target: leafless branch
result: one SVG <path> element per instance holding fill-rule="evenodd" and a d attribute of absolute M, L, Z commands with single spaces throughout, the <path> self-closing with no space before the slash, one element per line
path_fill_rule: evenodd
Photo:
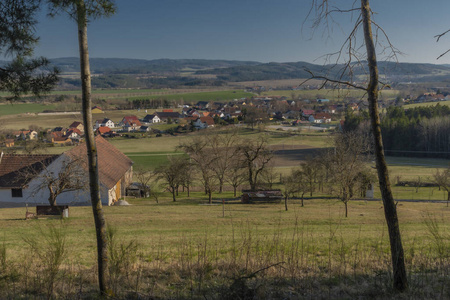
<path fill-rule="evenodd" d="M 448 30 L 440 34 L 434 36 L 435 39 L 436 37 L 436 42 L 439 42 L 440 38 L 447 34 L 449 31 L 450 33 L 450 29 L 448 29 Z"/>
<path fill-rule="evenodd" d="M 448 53 L 450 52 L 450 49 L 449 49 L 443 53 L 436 58 L 438 59 L 444 56 Z"/>
<path fill-rule="evenodd" d="M 311 76 L 310 80 L 311 79 L 320 79 L 324 80 L 324 82 L 321 87 L 320 89 L 324 87 L 325 86 L 327 82 L 337 83 L 337 84 L 350 86 L 357 89 L 364 90 L 365 92 L 366 88 L 354 84 L 348 81 L 337 80 L 331 79 L 325 76 L 321 76 L 315 75 L 310 71 L 311 70 L 305 69 Z M 303 81 L 306 82 L 306 81 L 307 80 Z"/>
<path fill-rule="evenodd" d="M 440 39 L 448 33 L 450 32 L 450 29 L 449 29 L 444 32 L 433 37 L 437 38 L 436 39 L 436 42 L 439 42 Z M 437 60 L 444 56 L 448 53 L 450 52 L 450 49 L 449 49 L 437 57 Z"/>

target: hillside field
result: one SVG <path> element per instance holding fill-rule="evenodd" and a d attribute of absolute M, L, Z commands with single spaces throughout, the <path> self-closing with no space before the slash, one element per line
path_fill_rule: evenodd
<path fill-rule="evenodd" d="M 237 277 L 257 273 L 244 284 L 263 297 L 281 298 L 308 295 L 312 298 L 327 298 L 330 289 L 334 295 L 343 294 L 351 298 L 369 298 L 374 294 L 385 299 L 397 299 L 397 295 L 390 289 L 390 264 L 389 243 L 381 201 L 351 201 L 349 218 L 343 218 L 343 204 L 333 199 L 323 200 L 307 200 L 302 208 L 298 200 L 289 201 L 289 210 L 285 211 L 283 204 L 246 205 L 231 201 L 222 206 L 220 200 L 211 205 L 204 205 L 206 200 L 201 193 L 194 193 L 190 199 L 183 193 L 176 203 L 162 196 L 156 204 L 154 200 L 128 199 L 132 206 L 104 207 L 108 225 L 115 229 L 113 250 L 123 254 L 118 262 L 116 257 L 110 263 L 120 263 L 118 269 L 111 269 L 109 281 L 117 296 L 124 297 L 131 291 L 159 298 L 213 297 L 216 293 L 235 293 L 240 296 L 243 291 L 233 285 Z M 52 234 L 61 237 L 65 244 L 60 270 L 54 280 L 54 290 L 58 295 L 70 298 L 76 294 L 88 297 L 95 291 L 95 235 L 91 207 L 70 207 L 70 217 L 63 221 L 52 219 L 24 220 L 25 208 L 0 209 L 0 225 L 3 229 L 3 248 L 6 252 L 3 274 L 18 274 L 13 287 L 8 276 L 1 281 L 8 284 L 3 289 L 3 294 L 15 297 L 42 293 L 47 286 L 45 273 L 38 273 L 39 265 L 45 262 L 45 257 L 37 256 L 31 260 L 26 258 L 30 251 L 52 251 Z M 443 203 L 402 203 L 397 204 L 411 289 L 404 296 L 433 299 L 447 294 L 449 280 L 445 273 L 448 256 L 439 254 L 440 247 L 450 247 L 448 239 L 440 241 L 433 237 L 434 233 L 443 234 L 450 229 L 450 209 Z M 422 270 L 433 273 L 431 279 Z M 30 250 L 37 243 L 38 250 Z"/>

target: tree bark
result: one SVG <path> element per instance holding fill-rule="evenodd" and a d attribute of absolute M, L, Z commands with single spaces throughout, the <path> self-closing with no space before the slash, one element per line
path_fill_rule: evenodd
<path fill-rule="evenodd" d="M 347 219 L 348 215 L 348 201 L 344 201 L 345 207 L 345 216 Z"/>
<path fill-rule="evenodd" d="M 100 292 L 103 295 L 107 295 L 108 289 L 106 279 L 106 275 L 108 259 L 107 246 L 106 224 L 105 220 L 100 196 L 99 177 L 97 155 L 97 151 L 93 129 L 91 109 L 91 83 L 89 59 L 87 35 L 87 18 L 84 0 L 81 0 L 76 3 L 80 61 L 82 92 L 82 109 L 88 160 L 90 194 L 96 231 L 97 247 L 98 276 Z"/>
<path fill-rule="evenodd" d="M 404 255 L 398 219 L 389 179 L 387 166 L 384 154 L 378 108 L 378 72 L 377 61 L 371 26 L 371 13 L 369 4 L 369 0 L 361 0 L 361 10 L 368 65 L 370 74 L 370 80 L 367 89 L 372 132 L 374 140 L 374 148 L 380 188 L 384 205 L 385 217 L 387 224 L 389 233 L 393 271 L 393 288 L 399 291 L 403 291 L 408 288 L 408 284 L 404 259 Z"/>
<path fill-rule="evenodd" d="M 176 195 L 175 188 L 172 188 L 172 190 L 173 202 L 176 202 Z"/>

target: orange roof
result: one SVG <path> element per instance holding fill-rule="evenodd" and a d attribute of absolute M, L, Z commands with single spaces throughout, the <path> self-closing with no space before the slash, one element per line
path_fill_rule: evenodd
<path fill-rule="evenodd" d="M 214 119 L 211 117 L 208 116 L 204 117 L 200 117 L 200 119 L 202 123 L 206 123 L 207 125 L 211 126 L 215 124 Z"/>
<path fill-rule="evenodd" d="M 108 127 L 106 126 L 102 126 L 104 127 L 99 127 L 97 130 L 97 131 L 99 134 L 103 134 L 111 131 L 112 130 Z"/>

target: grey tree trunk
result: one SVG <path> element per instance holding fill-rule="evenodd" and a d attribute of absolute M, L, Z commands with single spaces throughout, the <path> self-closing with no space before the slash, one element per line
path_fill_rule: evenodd
<path fill-rule="evenodd" d="M 371 129 L 373 134 L 377 169 L 379 181 L 384 207 L 385 217 L 387 224 L 389 233 L 393 274 L 393 287 L 399 291 L 403 291 L 407 289 L 408 285 L 404 258 L 404 254 L 400 232 L 398 218 L 390 184 L 387 166 L 384 154 L 382 139 L 378 106 L 378 74 L 377 61 L 371 26 L 371 22 L 369 0 L 361 0 L 361 9 L 368 65 L 370 74 L 370 80 L 367 89 L 369 105 L 369 110 L 371 122 Z"/>
<path fill-rule="evenodd" d="M 106 274 L 108 259 L 106 225 L 100 195 L 97 150 L 94 137 L 91 109 L 91 83 L 89 59 L 87 35 L 87 22 L 86 9 L 84 0 L 79 0 L 76 5 L 77 11 L 78 38 L 79 42 L 80 63 L 82 90 L 82 108 L 83 120 L 85 128 L 85 137 L 87 150 L 89 174 L 89 179 L 90 195 L 96 231 L 98 263 L 98 276 L 100 292 L 103 295 L 107 295 L 108 290 L 106 280 Z"/>

